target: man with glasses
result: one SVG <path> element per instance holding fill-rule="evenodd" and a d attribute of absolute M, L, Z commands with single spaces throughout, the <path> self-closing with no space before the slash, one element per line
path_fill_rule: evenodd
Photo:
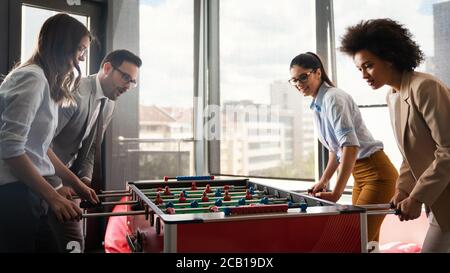
<path fill-rule="evenodd" d="M 111 120 L 116 100 L 125 92 L 136 87 L 138 72 L 142 62 L 139 57 L 127 50 L 116 50 L 109 53 L 103 60 L 98 73 L 81 79 L 79 90 L 75 96 L 77 105 L 65 107 L 60 107 L 59 112 L 57 131 L 53 140 L 53 149 L 56 155 L 87 185 L 97 190 L 101 189 L 101 145 L 104 133 Z M 84 252 L 84 240 L 81 223 L 75 222 L 58 223 L 57 221 L 52 221 L 56 230 L 61 248 L 70 251 Z M 69 198 L 73 194 L 73 190 L 65 186 L 61 191 Z"/>

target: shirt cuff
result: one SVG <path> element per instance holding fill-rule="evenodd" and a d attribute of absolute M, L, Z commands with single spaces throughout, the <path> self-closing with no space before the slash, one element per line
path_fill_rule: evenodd
<path fill-rule="evenodd" d="M 360 147 L 360 144 L 357 136 L 356 135 L 354 130 L 352 129 L 348 129 L 347 131 L 343 132 L 342 131 L 339 137 L 338 135 L 338 139 L 340 147 L 349 146 L 356 146 Z"/>
<path fill-rule="evenodd" d="M 44 177 L 49 184 L 56 190 L 57 190 L 63 187 L 63 184 L 61 178 L 55 175 L 52 175 L 48 176 L 44 176 Z"/>
<path fill-rule="evenodd" d="M 88 180 L 86 181 L 91 182 L 91 178 L 86 176 L 84 176 L 79 179 L 81 180 Z"/>
<path fill-rule="evenodd" d="M 21 141 L 15 140 L 5 140 L 1 142 L 0 150 L 1 152 L 1 159 L 7 159 L 19 156 L 25 154 L 25 143 Z"/>

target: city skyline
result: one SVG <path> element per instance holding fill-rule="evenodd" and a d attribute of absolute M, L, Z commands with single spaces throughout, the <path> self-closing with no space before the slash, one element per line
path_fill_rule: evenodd
<path fill-rule="evenodd" d="M 230 100 L 244 100 L 252 97 L 256 103 L 268 103 L 270 95 L 270 82 L 277 80 L 289 79 L 289 61 L 300 52 L 315 51 L 315 36 L 314 5 L 309 1 L 298 7 L 295 1 L 282 1 L 272 6 L 273 1 L 251 1 L 241 1 L 229 0 L 221 2 L 220 25 L 221 36 L 220 47 L 221 79 L 220 86 L 222 102 Z M 143 66 L 141 76 L 141 104 L 148 105 L 153 104 L 167 106 L 185 106 L 193 104 L 193 9 L 191 1 L 160 1 L 144 1 L 141 5 L 141 31 L 141 50 L 144 61 L 148 59 L 148 65 Z M 337 48 L 341 34 L 346 27 L 357 22 L 362 18 L 390 17 L 406 25 L 411 31 L 428 57 L 434 56 L 433 22 L 432 4 L 445 2 L 441 0 L 335 0 L 334 5 Z M 384 103 L 385 89 L 374 92 L 365 85 L 350 58 L 337 53 L 338 72 L 338 86 L 351 94 L 359 104 Z M 345 6 L 363 7 L 357 12 L 347 13 Z M 299 16 L 305 27 L 297 28 Z M 389 9 L 385 8 L 384 2 L 389 3 Z M 240 7 L 237 11 L 234 6 Z"/>
<path fill-rule="evenodd" d="M 297 54 L 308 51 L 314 51 L 316 47 L 314 9 L 313 0 L 300 5 L 297 1 L 282 0 L 275 5 L 270 5 L 271 1 L 247 1 L 229 0 L 220 2 L 220 109 L 224 111 L 224 105 L 232 104 L 273 105 L 275 93 L 281 101 L 283 94 L 289 94 L 290 108 L 298 110 L 306 118 L 309 110 L 306 100 L 297 91 L 287 84 L 290 60 Z M 145 26 L 140 35 L 145 38 L 141 43 L 142 58 L 148 60 L 150 68 L 143 66 L 141 76 L 141 105 L 165 107 L 193 110 L 194 101 L 199 98 L 193 98 L 193 25 L 192 2 L 188 1 L 145 1 L 150 4 L 141 7 L 141 25 Z M 433 4 L 450 1 L 428 0 L 334 0 L 335 40 L 336 44 L 337 86 L 350 94 L 359 105 L 376 105 L 385 104 L 386 87 L 373 91 L 364 81 L 350 58 L 339 52 L 340 38 L 348 26 L 356 24 L 362 19 L 387 17 L 398 21 L 408 27 L 426 56 L 426 60 L 417 70 L 434 73 L 434 69 L 439 66 L 436 61 L 448 59 L 435 54 L 435 49 L 439 43 L 435 34 L 435 19 Z M 234 174 L 251 174 L 251 162 L 256 156 L 249 147 L 258 147 L 266 151 L 266 155 L 259 154 L 260 158 L 267 158 L 266 165 L 278 165 L 282 169 L 281 158 L 295 158 L 293 151 L 314 151 L 315 138 L 310 136 L 314 134 L 314 129 L 303 128 L 297 124 L 305 124 L 289 114 L 286 118 L 292 125 L 285 124 L 284 130 L 293 135 L 278 138 L 279 147 L 273 147 L 266 142 L 250 143 L 247 138 L 251 138 L 251 129 L 245 127 L 244 138 L 231 140 L 221 139 L 221 165 Z M 361 113 L 375 139 L 382 140 L 388 153 L 397 168 L 401 159 L 390 128 L 388 112 L 385 108 L 362 108 Z M 293 130 L 308 131 L 308 136 L 304 136 Z M 361 8 L 348 13 L 348 6 Z M 181 130 L 175 126 L 171 126 L 172 130 Z M 440 20 L 447 20 L 444 14 Z M 298 17 L 302 18 L 300 28 Z M 278 153 L 280 157 L 273 157 Z M 301 102 L 297 101 L 301 97 Z"/>

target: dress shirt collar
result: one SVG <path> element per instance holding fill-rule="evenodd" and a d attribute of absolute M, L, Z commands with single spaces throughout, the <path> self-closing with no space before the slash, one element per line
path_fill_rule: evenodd
<path fill-rule="evenodd" d="M 326 92 L 330 87 L 326 82 L 323 82 L 318 91 L 317 95 L 313 100 L 311 103 L 310 108 L 310 109 L 314 110 L 318 112 L 321 112 L 323 100 L 323 98 Z"/>
<path fill-rule="evenodd" d="M 96 78 L 96 87 L 95 100 L 98 101 L 96 100 L 106 99 L 106 95 L 105 97 L 104 92 L 101 86 L 99 76 L 97 73 Z"/>

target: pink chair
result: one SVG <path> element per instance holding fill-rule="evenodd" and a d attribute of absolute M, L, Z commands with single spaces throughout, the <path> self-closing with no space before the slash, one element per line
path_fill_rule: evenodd
<path fill-rule="evenodd" d="M 381 227 L 380 234 L 380 252 L 387 253 L 415 253 L 420 252 L 422 244 L 429 226 L 428 220 L 424 211 L 419 218 L 411 221 L 405 221 L 401 222 L 396 215 L 387 215 Z"/>
<path fill-rule="evenodd" d="M 105 252 L 108 253 L 130 253 L 131 251 L 128 244 L 126 240 L 126 235 L 128 226 L 127 225 L 127 216 L 116 216 L 109 218 L 105 234 L 104 242 Z M 127 212 L 127 205 L 116 205 L 112 212 Z M 126 201 L 126 197 L 122 197 L 121 202 Z"/>

